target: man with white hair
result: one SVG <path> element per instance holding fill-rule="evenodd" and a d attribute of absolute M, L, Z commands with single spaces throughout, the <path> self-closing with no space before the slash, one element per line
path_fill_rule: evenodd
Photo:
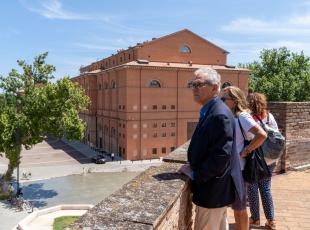
<path fill-rule="evenodd" d="M 221 230 L 228 229 L 227 214 L 227 206 L 233 203 L 237 195 L 242 197 L 243 193 L 239 157 L 236 149 L 234 137 L 235 129 L 235 124 L 234 117 L 230 110 L 221 100 L 218 96 L 220 89 L 221 81 L 221 77 L 214 69 L 208 68 L 198 69 L 195 73 L 195 78 L 189 82 L 188 86 L 192 89 L 195 102 L 199 103 L 202 107 L 200 111 L 200 118 L 190 143 L 188 150 L 188 159 L 189 163 L 182 166 L 178 171 L 187 175 L 191 178 L 191 188 L 193 195 L 193 203 L 197 206 L 194 227 L 195 230 Z"/>

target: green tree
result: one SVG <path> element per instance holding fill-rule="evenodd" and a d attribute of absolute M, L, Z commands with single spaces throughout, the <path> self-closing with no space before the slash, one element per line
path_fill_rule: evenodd
<path fill-rule="evenodd" d="M 82 139 L 86 125 L 84 121 L 79 118 L 79 112 L 88 108 L 90 102 L 89 97 L 85 95 L 84 90 L 79 86 L 71 81 L 67 76 L 53 83 L 49 81 L 53 78 L 55 67 L 45 63 L 48 52 L 37 56 L 31 66 L 24 61 L 17 61 L 22 70 L 22 74 L 13 68 L 7 77 L 0 76 L 0 88 L 3 92 L 0 96 L 0 104 L 1 108 L 0 115 L 0 150 L 9 161 L 6 173 L 2 176 L 0 192 L 5 192 L 4 185 L 11 180 L 12 175 L 20 160 L 20 155 L 22 147 L 29 149 L 34 145 L 43 141 L 44 137 L 50 135 L 60 139 L 65 135 L 69 140 Z"/>
<path fill-rule="evenodd" d="M 260 52 L 260 61 L 255 61 L 251 63 L 239 66 L 247 68 L 250 70 L 249 90 L 253 92 L 260 92 L 265 94 L 270 101 L 310 101 L 310 57 L 305 56 L 303 52 L 299 53 L 290 52 L 287 48 L 283 47 L 278 49 L 265 49 Z"/>

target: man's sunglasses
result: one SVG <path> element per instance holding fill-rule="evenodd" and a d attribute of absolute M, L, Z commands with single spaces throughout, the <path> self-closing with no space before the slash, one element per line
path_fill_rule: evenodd
<path fill-rule="evenodd" d="M 198 89 L 206 86 L 210 86 L 212 85 L 208 82 L 196 82 L 190 81 L 189 83 L 188 81 L 187 87 L 193 89 Z"/>

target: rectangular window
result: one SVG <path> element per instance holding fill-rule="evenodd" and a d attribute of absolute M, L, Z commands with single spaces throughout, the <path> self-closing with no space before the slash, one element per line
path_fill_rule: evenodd
<path fill-rule="evenodd" d="M 164 121 L 162 124 L 162 127 L 166 127 L 166 123 Z"/>
<path fill-rule="evenodd" d="M 102 137 L 100 137 L 99 140 L 99 148 L 103 149 L 102 148 L 103 146 L 102 145 L 103 141 L 102 143 Z"/>
<path fill-rule="evenodd" d="M 175 149 L 175 147 L 171 147 L 170 150 L 170 152 L 173 152 Z"/>
<path fill-rule="evenodd" d="M 125 124 L 123 124 L 123 128 L 125 128 Z"/>
<path fill-rule="evenodd" d="M 157 105 L 152 105 L 152 109 L 155 110 L 157 110 Z"/>
<path fill-rule="evenodd" d="M 166 154 L 166 147 L 162 147 L 162 153 L 165 154 Z"/>
<path fill-rule="evenodd" d="M 157 128 L 157 123 L 155 121 L 153 124 L 153 128 Z"/>
<path fill-rule="evenodd" d="M 128 54 L 128 58 L 130 61 L 131 56 L 132 55 Z"/>
<path fill-rule="evenodd" d="M 122 109 L 125 110 L 125 105 L 123 105 Z"/>
<path fill-rule="evenodd" d="M 155 134 L 154 132 L 152 136 L 155 138 L 157 137 L 157 133 L 155 131 Z"/>
<path fill-rule="evenodd" d="M 152 148 L 152 154 L 157 154 L 157 148 Z"/>
<path fill-rule="evenodd" d="M 121 105 L 119 105 L 119 110 L 121 110 Z"/>
<path fill-rule="evenodd" d="M 175 105 L 171 105 L 171 110 L 175 110 Z"/>
<path fill-rule="evenodd" d="M 102 87 L 100 83 L 98 89 L 99 87 L 99 89 L 100 91 Z"/>
<path fill-rule="evenodd" d="M 175 137 L 173 136 L 175 136 L 175 132 L 171 132 L 171 136 Z"/>
<path fill-rule="evenodd" d="M 171 127 L 175 127 L 175 122 L 171 122 Z"/>
<path fill-rule="evenodd" d="M 162 105 L 162 110 L 166 110 L 166 105 Z"/>
<path fill-rule="evenodd" d="M 166 137 L 166 133 L 164 133 L 166 132 L 162 133 L 162 137 Z"/>

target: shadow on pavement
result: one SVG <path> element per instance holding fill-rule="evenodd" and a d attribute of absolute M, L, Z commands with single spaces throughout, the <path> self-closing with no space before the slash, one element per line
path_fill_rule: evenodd
<path fill-rule="evenodd" d="M 67 144 L 61 140 L 50 137 L 46 138 L 45 139 L 45 140 L 50 147 L 54 149 L 61 150 L 68 155 L 76 160 L 81 164 L 86 164 L 91 163 L 91 159 L 88 158 L 83 154 L 77 150 Z"/>
<path fill-rule="evenodd" d="M 52 198 L 58 195 L 58 194 L 55 190 L 47 189 L 42 189 L 44 183 L 32 183 L 28 185 L 24 185 L 22 188 L 23 194 L 24 199 L 31 201 L 34 207 L 39 208 L 45 207 L 47 204 L 47 202 L 43 200 L 46 199 Z"/>
<path fill-rule="evenodd" d="M 22 186 L 22 195 L 24 199 L 30 201 L 33 206 L 33 207 L 38 208 L 47 207 L 47 202 L 43 199 L 48 199 L 56 196 L 59 194 L 54 190 L 42 189 L 44 183 L 33 183 L 31 184 Z M 1 200 L 0 203 L 2 203 L 3 207 L 7 209 L 11 209 L 17 211 L 22 211 L 21 209 L 17 209 L 17 207 L 12 206 L 12 205 L 9 201 L 5 200 Z"/>

